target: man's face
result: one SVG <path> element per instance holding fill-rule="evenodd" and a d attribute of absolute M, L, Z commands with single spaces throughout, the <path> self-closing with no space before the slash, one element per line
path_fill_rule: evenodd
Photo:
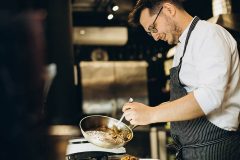
<path fill-rule="evenodd" d="M 166 14 L 164 12 L 164 8 L 161 8 L 157 14 L 151 16 L 148 8 L 146 8 L 142 10 L 140 17 L 140 23 L 143 27 L 146 32 L 153 37 L 156 41 L 161 40 L 165 41 L 169 44 L 177 44 L 180 34 L 181 34 L 179 28 L 172 18 Z"/>

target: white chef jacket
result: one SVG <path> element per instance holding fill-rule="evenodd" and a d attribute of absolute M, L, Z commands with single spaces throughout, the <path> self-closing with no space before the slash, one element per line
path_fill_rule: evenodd
<path fill-rule="evenodd" d="M 240 72 L 239 55 L 236 42 L 229 32 L 217 24 L 213 24 L 203 20 L 199 20 L 190 37 L 186 51 L 182 61 L 182 65 L 179 76 L 181 83 L 185 85 L 187 92 L 193 92 L 198 103 L 209 121 L 220 128 L 230 131 L 236 131 L 239 125 L 240 99 Z M 177 66 L 182 55 L 186 37 L 190 26 L 190 23 L 189 25 L 180 36 L 178 45 L 176 47 L 176 52 L 173 61 L 173 66 Z"/>

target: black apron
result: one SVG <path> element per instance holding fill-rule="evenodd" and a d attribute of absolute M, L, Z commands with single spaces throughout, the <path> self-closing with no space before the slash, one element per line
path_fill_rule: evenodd
<path fill-rule="evenodd" d="M 176 148 L 176 159 L 181 160 L 240 160 L 240 136 L 239 132 L 231 131 L 227 131 L 216 126 L 207 120 L 206 116 L 202 116 L 202 117 L 191 120 L 174 122 L 171 122 L 171 135 L 175 143 L 172 147 Z M 179 73 L 181 68 L 182 62 L 187 46 L 190 35 L 200 18 L 195 17 L 189 29 L 185 42 L 184 50 L 178 66 L 171 68 L 170 73 L 170 101 L 178 99 L 188 94 L 184 86 L 179 79 Z"/>

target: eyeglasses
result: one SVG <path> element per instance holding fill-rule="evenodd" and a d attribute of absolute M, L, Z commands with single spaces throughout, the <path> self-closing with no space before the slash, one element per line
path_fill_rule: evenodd
<path fill-rule="evenodd" d="M 152 36 L 152 33 L 157 33 L 158 31 L 156 27 L 156 24 L 155 23 L 157 19 L 163 8 L 164 7 L 161 7 L 156 17 L 153 22 L 148 28 L 148 31 L 150 31 L 146 33 L 151 36 Z"/>

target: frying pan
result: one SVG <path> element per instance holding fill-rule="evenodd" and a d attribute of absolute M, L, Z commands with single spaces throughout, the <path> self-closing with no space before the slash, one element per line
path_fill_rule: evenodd
<path fill-rule="evenodd" d="M 123 146 L 133 138 L 133 134 L 132 129 L 136 127 L 137 126 L 127 126 L 124 122 L 120 122 L 117 127 L 116 125 L 118 122 L 118 120 L 107 116 L 97 115 L 90 115 L 92 116 L 87 116 L 83 118 L 80 122 L 80 128 L 83 135 L 85 139 L 89 141 L 91 143 L 100 147 L 112 149 L 114 148 L 118 148 Z"/>

